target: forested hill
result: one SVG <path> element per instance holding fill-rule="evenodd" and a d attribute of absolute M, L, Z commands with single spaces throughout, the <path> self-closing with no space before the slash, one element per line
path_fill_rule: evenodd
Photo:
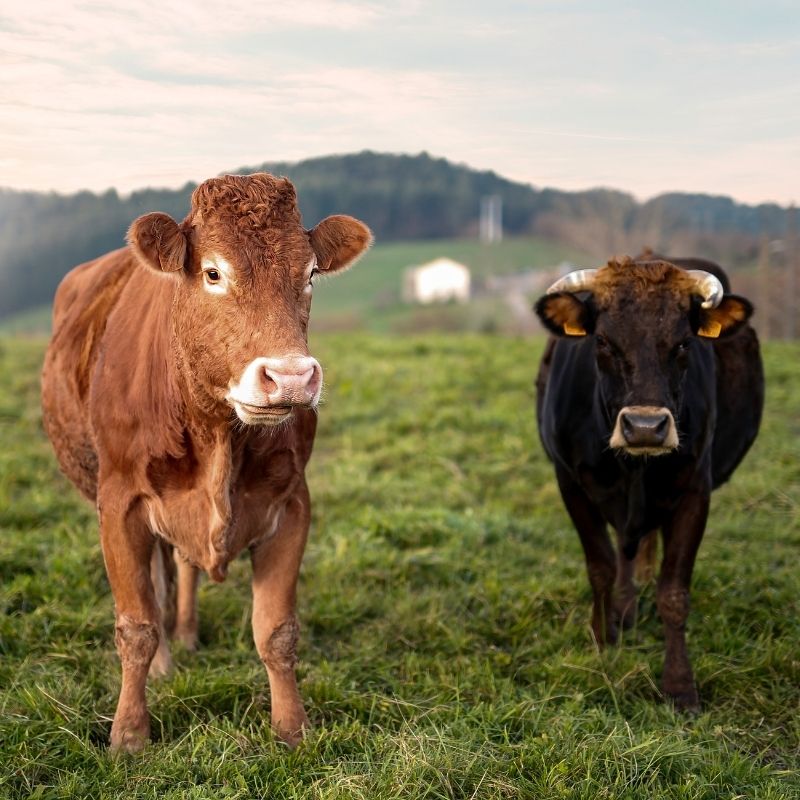
<path fill-rule="evenodd" d="M 752 258 L 760 235 L 783 236 L 788 212 L 777 205 L 745 206 L 726 198 L 701 195 L 666 194 L 642 204 L 626 193 L 605 189 L 577 192 L 542 189 L 506 180 L 492 172 L 481 172 L 427 155 L 403 156 L 363 152 L 357 154 L 316 158 L 294 164 L 270 163 L 234 170 L 242 173 L 264 169 L 289 176 L 296 185 L 305 222 L 309 226 L 330 213 L 350 213 L 371 225 L 378 241 L 476 236 L 480 198 L 491 193 L 503 197 L 503 225 L 507 235 L 537 234 L 578 247 L 602 259 L 611 254 L 638 249 L 645 243 L 660 249 L 696 253 L 730 261 Z M 71 267 L 122 245 L 129 222 L 148 211 L 164 211 L 179 219 L 186 214 L 193 183 L 176 190 L 143 190 L 121 198 L 113 189 L 100 195 L 88 192 L 66 195 L 0 190 L 0 317 L 50 301 L 60 279 Z"/>

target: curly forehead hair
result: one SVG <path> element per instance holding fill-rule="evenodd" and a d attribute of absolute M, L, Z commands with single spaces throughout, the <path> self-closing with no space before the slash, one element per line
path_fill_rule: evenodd
<path fill-rule="evenodd" d="M 296 194 L 293 184 L 286 178 L 281 178 L 265 173 L 256 173 L 249 175 L 226 175 L 206 180 L 195 189 L 192 195 L 192 219 L 206 225 L 220 223 L 232 226 L 247 238 L 256 238 L 278 227 L 301 226 L 301 219 L 296 200 Z"/>
<path fill-rule="evenodd" d="M 593 291 L 595 298 L 600 305 L 607 305 L 615 298 L 623 297 L 634 302 L 640 301 L 654 291 L 672 294 L 678 302 L 687 303 L 692 292 L 696 292 L 695 282 L 687 272 L 666 261 L 661 260 L 643 261 L 636 261 L 627 256 L 610 260 L 607 265 L 599 270 L 593 279 Z"/>

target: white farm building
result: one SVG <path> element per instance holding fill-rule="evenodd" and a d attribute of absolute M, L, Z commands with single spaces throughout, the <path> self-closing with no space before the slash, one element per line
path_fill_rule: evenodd
<path fill-rule="evenodd" d="M 408 268 L 404 274 L 403 291 L 403 299 L 408 302 L 424 303 L 423 304 L 453 300 L 466 303 L 469 299 L 471 278 L 469 268 L 464 265 L 446 257 L 441 257 L 420 266 Z"/>

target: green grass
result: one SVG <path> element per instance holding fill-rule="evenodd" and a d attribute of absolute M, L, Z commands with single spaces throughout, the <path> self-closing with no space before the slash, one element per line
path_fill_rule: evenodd
<path fill-rule="evenodd" d="M 732 482 L 717 493 L 695 576 L 689 641 L 704 707 L 693 719 L 675 713 L 658 698 L 663 643 L 651 585 L 642 592 L 640 622 L 620 647 L 597 653 L 588 629 L 590 597 L 578 538 L 568 522 L 535 432 L 532 384 L 542 341 L 472 336 L 393 339 L 371 336 L 318 336 L 312 349 L 326 367 L 327 397 L 310 474 L 315 519 L 300 584 L 301 689 L 316 730 L 291 754 L 269 733 L 267 683 L 250 638 L 249 564 L 240 558 L 224 585 L 202 584 L 200 650 L 194 657 L 178 652 L 175 676 L 148 688 L 155 742 L 139 757 L 113 759 L 105 749 L 120 679 L 113 641 L 113 611 L 98 543 L 95 515 L 59 475 L 40 428 L 37 376 L 44 343 L 6 339 L 0 351 L 0 797 L 5 798 L 577 798 L 798 798 L 800 786 L 800 346 L 773 344 L 765 349 L 769 389 L 763 434 Z"/>

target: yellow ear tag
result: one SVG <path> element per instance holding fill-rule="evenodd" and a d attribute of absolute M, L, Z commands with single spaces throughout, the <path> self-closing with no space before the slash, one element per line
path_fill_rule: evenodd
<path fill-rule="evenodd" d="M 564 331 L 567 335 L 574 336 L 585 336 L 586 332 L 584 328 L 580 326 L 565 322 L 563 326 Z"/>
<path fill-rule="evenodd" d="M 698 331 L 698 335 L 708 338 L 718 338 L 722 329 L 722 325 L 718 321 L 708 320 Z"/>

